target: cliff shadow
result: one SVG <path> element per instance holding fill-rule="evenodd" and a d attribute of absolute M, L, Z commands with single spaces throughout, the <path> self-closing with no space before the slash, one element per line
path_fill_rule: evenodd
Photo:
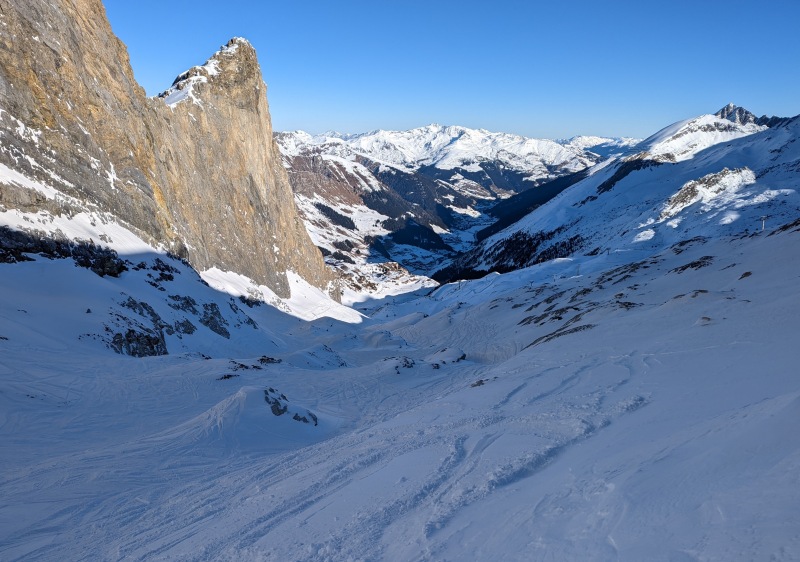
<path fill-rule="evenodd" d="M 41 315 L 30 314 L 22 325 L 11 319 L 2 335 L 5 339 L 14 338 L 15 325 L 38 329 L 37 322 L 45 324 L 43 332 L 55 334 L 61 341 L 80 326 L 78 339 L 97 349 L 105 348 L 118 354 L 140 357 L 192 353 L 207 357 L 254 357 L 267 363 L 280 362 L 280 357 L 293 356 L 300 367 L 327 368 L 312 356 L 320 354 L 315 336 L 324 332 L 347 331 L 353 324 L 327 316 L 308 321 L 291 314 L 287 304 L 271 295 L 253 293 L 235 295 L 209 285 L 188 262 L 173 255 L 154 252 L 123 254 L 92 240 L 72 240 L 36 231 L 21 231 L 0 225 L 0 272 L 7 268 L 24 268 L 27 262 L 59 262 L 60 267 L 37 267 L 26 272 L 0 273 L 0 284 L 7 285 L 6 295 L 16 295 L 22 308 L 34 307 Z M 312 302 L 319 309 L 310 312 L 324 314 L 334 303 Z M 311 358 L 308 363 L 301 356 L 304 348 L 313 348 L 307 355 Z M 67 260 L 73 261 L 76 271 L 62 267 Z M 331 366 L 342 362 L 336 359 L 330 359 Z M 91 271 L 88 277 L 78 269 Z"/>

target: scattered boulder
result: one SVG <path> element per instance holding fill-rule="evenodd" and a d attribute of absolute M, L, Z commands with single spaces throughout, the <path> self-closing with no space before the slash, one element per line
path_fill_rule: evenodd
<path fill-rule="evenodd" d="M 267 404 L 275 416 L 282 416 L 288 412 L 292 413 L 291 419 L 303 423 L 309 424 L 313 422 L 313 426 L 318 426 L 318 417 L 312 412 L 308 410 L 300 411 L 290 411 L 289 402 L 286 396 L 272 387 L 264 388 L 264 399 Z"/>

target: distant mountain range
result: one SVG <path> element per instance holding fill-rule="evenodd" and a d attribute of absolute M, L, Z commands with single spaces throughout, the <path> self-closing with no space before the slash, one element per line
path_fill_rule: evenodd
<path fill-rule="evenodd" d="M 627 138 L 577 137 L 567 140 L 555 141 L 453 126 L 431 125 L 407 131 L 377 131 L 361 134 L 328 133 L 314 136 L 301 131 L 277 133 L 276 138 L 295 193 L 296 201 L 314 241 L 328 257 L 328 262 L 345 271 L 353 271 L 352 264 L 371 261 L 369 256 L 396 261 L 418 273 L 430 272 L 437 264 L 469 246 L 477 230 L 487 227 L 494 220 L 485 213 L 496 203 L 561 177 L 577 173 L 614 154 L 623 154 L 639 141 Z"/>
<path fill-rule="evenodd" d="M 639 185 L 644 205 L 657 206 L 658 196 L 666 201 L 691 182 L 729 182 L 734 175 L 743 182 L 752 175 L 741 167 L 771 176 L 778 173 L 772 165 L 768 171 L 758 171 L 784 151 L 796 119 L 759 116 L 730 103 L 717 112 L 672 124 L 645 140 L 580 136 L 559 142 L 458 127 L 433 125 L 407 131 L 378 131 L 352 135 L 333 133 L 314 136 L 301 132 L 275 134 L 300 212 L 314 241 L 326 255 L 327 262 L 349 276 L 375 262 L 395 261 L 416 274 L 434 275 L 439 280 L 478 276 L 490 271 L 507 271 L 556 257 L 619 247 L 622 235 L 636 229 L 627 222 L 632 208 L 621 215 L 613 216 L 622 189 L 613 189 L 616 184 Z M 744 206 L 740 199 L 730 200 L 723 193 L 716 204 Z M 647 179 L 662 166 L 670 181 Z M 683 230 L 704 230 L 699 223 L 684 221 Z M 563 197 L 551 201 L 570 187 L 566 210 Z M 711 162 L 699 167 L 696 154 Z M 639 215 L 653 210 L 636 207 Z M 643 225 L 651 219 L 642 215 Z M 544 205 L 548 207 L 528 216 Z"/>

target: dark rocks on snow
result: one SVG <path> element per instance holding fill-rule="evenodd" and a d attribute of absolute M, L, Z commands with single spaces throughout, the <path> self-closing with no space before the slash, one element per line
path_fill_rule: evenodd
<path fill-rule="evenodd" d="M 203 314 L 199 322 L 204 325 L 219 335 L 227 339 L 230 339 L 230 334 L 226 327 L 228 324 L 221 314 L 218 305 L 215 303 L 203 303 Z"/>
<path fill-rule="evenodd" d="M 279 394 L 274 388 L 268 388 L 264 390 L 264 401 L 270 406 L 272 413 L 276 416 L 280 416 L 288 411 L 288 401 L 284 394 Z"/>
<path fill-rule="evenodd" d="M 699 269 L 707 266 L 711 264 L 713 260 L 713 256 L 704 256 L 700 258 L 684 265 L 670 270 L 670 272 L 682 273 L 689 269 Z"/>
<path fill-rule="evenodd" d="M 241 295 L 237 298 L 239 298 L 240 302 L 251 308 L 257 307 L 262 305 L 264 301 L 248 296 Z"/>
<path fill-rule="evenodd" d="M 351 264 L 355 264 L 355 261 L 348 255 L 341 251 L 338 250 L 329 255 L 334 259 Z"/>
<path fill-rule="evenodd" d="M 121 303 L 122 306 L 136 312 L 138 315 L 150 320 L 156 328 L 161 329 L 166 325 L 164 322 L 152 306 L 145 302 L 136 300 L 129 296 L 128 299 Z"/>
<path fill-rule="evenodd" d="M 241 322 L 236 324 L 237 328 L 244 324 L 248 325 L 254 329 L 258 329 L 256 322 L 249 316 L 245 313 L 237 306 L 233 297 L 231 297 L 228 304 L 232 311 L 236 314 L 238 318 L 242 320 Z"/>
<path fill-rule="evenodd" d="M 659 161 L 640 159 L 638 158 L 625 161 L 618 166 L 616 170 L 609 179 L 605 181 L 597 187 L 597 193 L 601 194 L 611 190 L 619 182 L 633 172 L 641 170 L 647 169 L 661 165 Z"/>
<path fill-rule="evenodd" d="M 593 324 L 586 324 L 584 325 L 580 325 L 573 328 L 563 329 L 563 328 L 549 334 L 539 337 L 525 347 L 524 349 L 548 342 L 561 337 L 572 334 L 592 329 L 596 326 Z"/>
<path fill-rule="evenodd" d="M 194 333 L 197 329 L 195 325 L 191 323 L 188 319 L 185 319 L 180 321 L 176 321 L 173 327 L 174 332 L 180 334 L 186 334 L 190 335 Z"/>
<path fill-rule="evenodd" d="M 316 208 L 332 222 L 336 225 L 341 226 L 350 230 L 356 230 L 356 225 L 352 219 L 319 202 L 315 202 L 314 204 Z"/>
<path fill-rule="evenodd" d="M 171 308 L 191 313 L 195 315 L 199 314 L 197 307 L 197 303 L 191 296 L 172 295 L 168 295 L 168 298 L 174 302 L 168 304 Z"/>
<path fill-rule="evenodd" d="M 13 230 L 3 225 L 0 229 L 0 263 L 15 263 L 33 260 L 27 254 L 37 254 L 47 258 L 54 259 L 72 258 L 77 266 L 89 269 L 100 276 L 118 277 L 123 272 L 127 270 L 125 262 L 119 258 L 117 253 L 109 248 L 95 245 L 94 241 L 70 240 L 41 232 L 37 231 L 25 232 Z"/>
<path fill-rule="evenodd" d="M 294 414 L 292 419 L 306 424 L 310 423 L 309 417 L 313 422 L 314 426 L 318 426 L 318 419 L 316 415 L 309 411 L 307 411 L 307 416 L 301 416 L 297 413 Z"/>
<path fill-rule="evenodd" d="M 259 358 L 259 362 L 261 365 L 272 364 L 281 363 L 283 359 L 278 359 L 266 356 L 263 356 Z"/>
<path fill-rule="evenodd" d="M 744 108 L 737 106 L 732 103 L 731 102 L 714 114 L 715 116 L 739 124 L 753 124 L 765 126 L 772 128 L 788 122 L 790 118 L 763 115 L 759 117 Z"/>
<path fill-rule="evenodd" d="M 276 416 L 281 416 L 289 411 L 289 406 L 287 397 L 272 387 L 264 388 L 264 400 L 269 406 L 272 412 Z M 292 419 L 299 422 L 308 424 L 313 422 L 314 426 L 318 426 L 318 417 L 308 409 L 302 414 L 297 412 L 293 412 Z"/>
<path fill-rule="evenodd" d="M 133 329 L 128 329 L 124 334 L 120 333 L 114 334 L 110 346 L 118 353 L 138 357 L 159 356 L 168 354 L 166 344 L 162 333 L 153 331 L 137 331 Z"/>

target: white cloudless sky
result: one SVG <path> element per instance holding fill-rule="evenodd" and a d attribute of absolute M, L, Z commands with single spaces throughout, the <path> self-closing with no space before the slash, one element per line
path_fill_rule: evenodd
<path fill-rule="evenodd" d="M 644 137 L 677 120 L 715 111 L 730 101 L 761 114 L 788 116 L 800 114 L 800 32 L 800 1 L 675 0 L 670 2 L 622 0 L 596 1 L 440 0 L 368 1 L 364 0 L 302 1 L 103 0 L 114 31 L 128 45 L 135 76 L 151 96 L 168 87 L 177 74 L 204 61 L 232 36 L 244 36 L 256 47 L 265 78 L 275 130 L 362 132 L 377 129 L 407 129 L 435 122 L 516 133 L 534 137 L 563 138 L 579 134 Z"/>

